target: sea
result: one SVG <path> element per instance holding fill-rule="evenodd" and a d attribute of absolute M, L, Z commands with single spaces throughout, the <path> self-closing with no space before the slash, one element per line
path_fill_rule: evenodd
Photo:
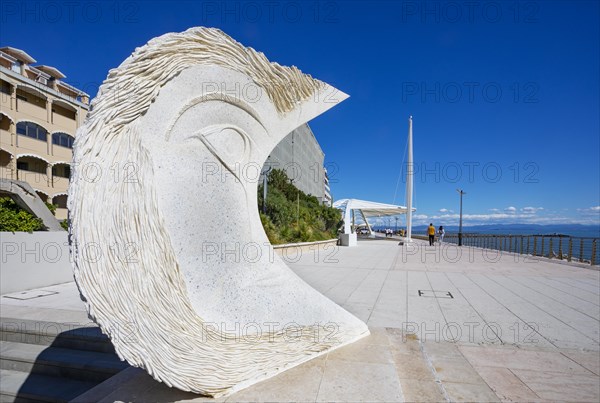
<path fill-rule="evenodd" d="M 573 239 L 570 243 L 574 261 L 582 259 L 586 262 L 593 262 L 597 266 L 600 262 L 600 225 L 567 224 L 551 225 L 511 224 L 498 224 L 493 225 L 463 226 L 463 245 L 482 247 L 519 252 L 522 247 L 525 253 L 539 255 L 557 257 L 561 254 L 566 258 L 569 248 L 569 239 Z M 458 226 L 444 226 L 446 235 L 446 242 L 456 243 L 458 238 L 451 236 L 458 233 Z M 420 225 L 413 227 L 413 235 L 427 235 L 427 226 Z M 520 239 L 512 244 L 508 236 L 516 236 L 523 235 L 530 236 L 529 240 L 524 239 L 522 244 Z M 477 235 L 493 235 L 488 238 L 469 238 L 468 234 Z M 440 224 L 433 223 L 437 230 Z M 544 237 L 532 237 L 536 235 L 544 235 Z M 596 251 L 594 259 L 592 256 L 594 249 Z M 378 227 L 375 229 L 385 229 L 385 227 Z M 595 242 L 596 248 L 592 247 Z M 405 228 L 399 226 L 398 229 Z"/>
<path fill-rule="evenodd" d="M 463 226 L 463 234 L 470 234 L 501 235 L 563 235 L 573 237 L 600 238 L 600 225 L 565 224 L 549 225 L 521 224 L 503 224 L 491 225 L 487 225 L 467 226 Z M 421 226 L 413 226 L 413 233 L 426 235 L 427 226 L 419 225 Z M 458 226 L 444 226 L 446 234 L 453 234 L 458 233 Z M 433 223 L 437 230 L 440 224 Z M 398 229 L 405 227 L 399 226 Z"/>

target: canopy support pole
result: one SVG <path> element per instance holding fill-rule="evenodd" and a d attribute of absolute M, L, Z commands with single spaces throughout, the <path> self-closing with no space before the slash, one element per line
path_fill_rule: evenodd
<path fill-rule="evenodd" d="M 369 237 L 375 237 L 372 231 L 372 229 L 370 224 L 368 221 L 366 216 L 362 210 L 363 209 L 359 210 L 364 221 L 367 227 L 369 235 Z"/>
<path fill-rule="evenodd" d="M 406 242 L 412 242 L 412 204 L 413 182 L 414 169 L 413 160 L 412 128 L 412 116 L 410 116 L 409 119 L 408 142 L 407 146 L 408 150 L 407 165 L 407 184 L 406 188 L 407 220 L 407 227 Z"/>

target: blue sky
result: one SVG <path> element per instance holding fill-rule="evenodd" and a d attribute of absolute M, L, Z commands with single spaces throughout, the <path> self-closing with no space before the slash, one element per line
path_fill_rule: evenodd
<path fill-rule="evenodd" d="M 456 224 L 459 200 L 456 188 L 465 189 L 464 205 L 465 223 L 581 223 L 600 224 L 600 104 L 600 9 L 597 1 L 487 1 L 483 2 L 393 1 L 309 1 L 226 2 L 94 1 L 48 2 L 7 0 L 0 3 L 0 45 L 22 48 L 41 63 L 55 66 L 68 76 L 66 81 L 94 95 L 109 69 L 120 64 L 133 50 L 155 36 L 196 26 L 218 27 L 242 43 L 265 53 L 270 60 L 297 67 L 351 95 L 348 100 L 309 123 L 326 154 L 326 163 L 332 175 L 332 192 L 336 199 L 351 197 L 404 205 L 405 184 L 402 172 L 409 114 L 414 117 L 415 189 L 416 223 Z"/>

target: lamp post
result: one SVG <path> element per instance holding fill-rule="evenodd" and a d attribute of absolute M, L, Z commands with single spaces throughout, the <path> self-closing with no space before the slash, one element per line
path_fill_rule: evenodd
<path fill-rule="evenodd" d="M 460 195 L 460 208 L 459 223 L 458 242 L 458 246 L 462 246 L 462 205 L 463 195 L 467 193 L 462 190 L 463 189 L 457 189 L 457 191 Z"/>
<path fill-rule="evenodd" d="M 396 223 L 395 221 L 395 233 L 397 233 L 398 218 L 396 215 L 395 219 Z"/>

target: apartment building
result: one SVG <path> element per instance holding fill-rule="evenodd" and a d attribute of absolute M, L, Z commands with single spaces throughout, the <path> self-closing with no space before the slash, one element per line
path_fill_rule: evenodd
<path fill-rule="evenodd" d="M 89 108 L 89 95 L 63 81 L 67 77 L 56 68 L 48 65 L 38 65 L 35 59 L 22 50 L 11 47 L 1 47 L 0 53 L 0 174 L 2 178 L 21 180 L 28 182 L 43 200 L 57 205 L 56 218 L 61 219 L 67 218 L 67 199 L 73 141 L 77 128 L 83 123 Z"/>

